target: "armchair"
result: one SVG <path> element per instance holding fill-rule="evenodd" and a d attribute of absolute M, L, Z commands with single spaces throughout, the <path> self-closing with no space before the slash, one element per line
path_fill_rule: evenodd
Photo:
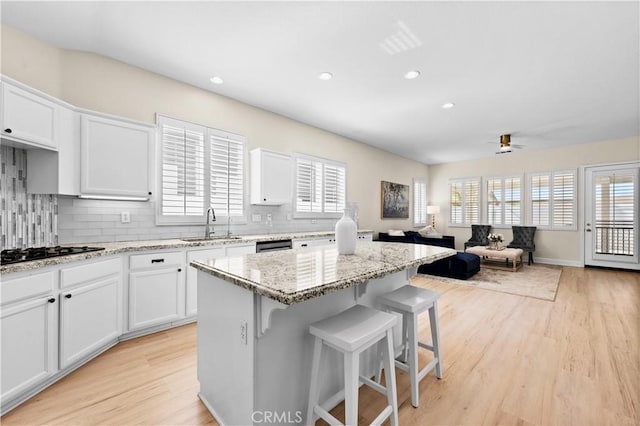
<path fill-rule="evenodd" d="M 489 244 L 488 238 L 487 237 L 491 229 L 491 225 L 471 225 L 471 229 L 472 235 L 470 239 L 464 243 L 464 247 L 465 251 L 468 247 L 479 246 L 485 246 Z"/>
<path fill-rule="evenodd" d="M 534 226 L 512 226 L 513 236 L 513 241 L 506 247 L 511 248 L 519 248 L 525 251 L 528 251 L 528 263 L 530 266 L 533 262 L 533 253 L 535 250 L 534 235 L 535 237 L 536 227 Z"/>

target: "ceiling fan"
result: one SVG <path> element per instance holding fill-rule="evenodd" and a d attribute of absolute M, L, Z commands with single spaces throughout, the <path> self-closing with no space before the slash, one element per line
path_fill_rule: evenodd
<path fill-rule="evenodd" d="M 495 154 L 501 154 L 508 153 L 512 152 L 512 149 L 521 149 L 525 147 L 522 145 L 515 144 L 511 144 L 511 135 L 509 134 L 504 134 L 500 136 L 500 143 L 499 150 L 495 152 L 497 153 Z"/>

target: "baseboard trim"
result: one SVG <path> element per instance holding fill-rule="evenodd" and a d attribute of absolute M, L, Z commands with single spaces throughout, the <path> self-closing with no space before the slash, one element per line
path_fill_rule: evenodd
<path fill-rule="evenodd" d="M 99 355 L 118 344 L 120 340 L 116 339 L 113 340 L 73 363 L 64 369 L 57 372 L 37 385 L 12 398 L 8 401 L 2 400 L 0 403 L 0 415 L 4 415 L 36 395 L 50 386 L 89 362 Z"/>
<path fill-rule="evenodd" d="M 543 258 L 534 258 L 534 263 L 540 263 L 554 265 L 565 266 L 580 267 L 584 267 L 584 262 L 580 261 L 561 259 Z M 526 263 L 526 259 L 525 260 Z"/>
<path fill-rule="evenodd" d="M 203 393 L 199 392 L 198 397 L 216 421 L 220 426 L 224 426 L 227 424 L 222 418 L 216 411 L 213 407 L 202 394 Z"/>

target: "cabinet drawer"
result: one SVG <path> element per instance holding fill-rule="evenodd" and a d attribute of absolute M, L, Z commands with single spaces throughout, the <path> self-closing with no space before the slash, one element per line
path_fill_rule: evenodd
<path fill-rule="evenodd" d="M 139 255 L 130 255 L 130 268 L 131 270 L 155 267 L 161 268 L 170 265 L 182 265 L 185 260 L 185 256 L 183 252 L 166 252 L 162 253 Z"/>
<path fill-rule="evenodd" d="M 60 277 L 61 281 L 61 288 L 68 288 L 76 285 L 90 282 L 100 278 L 115 274 L 121 273 L 121 260 L 118 258 L 89 264 L 62 269 Z"/>
<path fill-rule="evenodd" d="M 50 293 L 54 290 L 55 282 L 55 271 L 36 274 L 13 279 L 3 277 L 1 287 L 2 289 L 0 303 L 3 305 L 12 302 L 31 297 Z"/>

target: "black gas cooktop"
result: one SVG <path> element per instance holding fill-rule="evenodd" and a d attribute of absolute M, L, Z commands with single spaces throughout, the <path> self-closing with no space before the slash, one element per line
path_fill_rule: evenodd
<path fill-rule="evenodd" d="M 19 249 L 10 249 L 2 250 L 1 255 L 1 265 L 11 264 L 35 260 L 39 260 L 54 257 L 104 250 L 104 248 L 83 246 L 81 247 L 76 247 L 57 246 L 53 247 L 43 247 Z"/>

